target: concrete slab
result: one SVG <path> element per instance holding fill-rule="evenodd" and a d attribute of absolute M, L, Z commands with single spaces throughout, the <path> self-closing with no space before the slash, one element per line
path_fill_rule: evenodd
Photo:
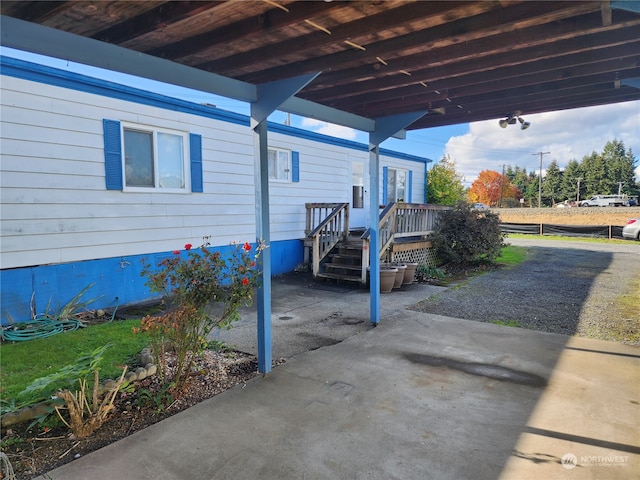
<path fill-rule="evenodd" d="M 40 478 L 74 480 L 97 479 L 324 479 L 501 479 L 637 479 L 640 468 L 640 390 L 640 349 L 622 344 L 557 335 L 409 311 L 404 308 L 425 292 L 418 285 L 382 298 L 382 324 L 372 329 L 366 322 L 349 324 L 336 319 L 368 319 L 368 295 L 358 291 L 339 293 L 306 292 L 293 302 L 293 290 L 275 302 L 274 352 L 289 359 L 266 377 L 259 377 L 122 440 L 53 471 Z M 336 340 L 332 332 L 341 330 L 345 337 L 341 342 L 304 352 L 303 341 L 291 348 L 279 343 L 281 331 L 292 330 L 287 322 L 314 314 L 317 335 Z M 251 319 L 244 319 L 238 326 L 251 331 Z M 243 337 L 235 327 L 231 332 L 240 343 Z"/>

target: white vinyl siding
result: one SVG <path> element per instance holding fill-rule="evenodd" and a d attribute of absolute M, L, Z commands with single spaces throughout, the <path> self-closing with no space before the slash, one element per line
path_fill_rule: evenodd
<path fill-rule="evenodd" d="M 187 243 L 198 244 L 204 236 L 211 235 L 217 245 L 226 245 L 234 241 L 253 241 L 255 237 L 255 205 L 252 137 L 247 127 L 197 116 L 8 77 L 2 77 L 1 118 L 2 173 L 0 177 L 1 203 L 2 268 L 59 263 L 173 250 Z M 105 166 L 102 122 L 103 118 L 116 118 L 132 124 L 153 125 L 169 130 L 184 131 L 184 127 L 203 133 L 203 148 L 205 193 L 194 195 L 177 195 L 169 193 L 109 191 L 105 189 Z"/>
<path fill-rule="evenodd" d="M 211 236 L 212 245 L 227 245 L 232 242 L 256 241 L 253 136 L 248 126 L 189 113 L 131 102 L 15 78 L 2 76 L 0 148 L 2 153 L 0 184 L 0 232 L 2 243 L 0 266 L 7 268 L 136 255 L 175 250 L 187 243 L 198 245 L 204 236 Z M 105 189 L 104 119 L 116 119 L 124 125 L 142 125 L 170 131 L 197 132 L 202 138 L 203 194 L 183 195 L 152 189 L 136 191 L 109 190 Z M 272 241 L 301 239 L 305 226 L 305 202 L 350 202 L 351 196 L 350 159 L 361 158 L 367 171 L 368 154 L 364 151 L 269 131 L 269 147 L 290 152 L 297 162 L 297 173 L 291 164 L 290 181 L 270 181 L 270 227 Z M 383 157 L 380 165 L 414 170 L 413 199 L 418 202 L 423 196 L 424 166 L 418 163 Z"/>

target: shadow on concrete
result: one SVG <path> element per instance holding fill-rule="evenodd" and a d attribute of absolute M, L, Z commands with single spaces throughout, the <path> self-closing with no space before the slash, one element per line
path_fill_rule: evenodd
<path fill-rule="evenodd" d="M 640 469 L 639 406 L 639 348 L 616 343 L 498 325 L 406 309 L 426 298 L 437 296 L 473 306 L 473 298 L 458 297 L 466 286 L 448 289 L 415 284 L 381 298 L 382 322 L 374 329 L 368 322 L 368 293 L 358 290 L 338 292 L 316 289 L 297 275 L 273 281 L 273 355 L 288 358 L 266 377 L 257 377 L 241 387 L 237 387 L 50 473 L 45 478 L 68 480 L 122 478 L 163 480 L 238 479 L 362 479 L 443 480 L 636 479 Z M 468 284 L 496 293 L 493 297 L 530 302 L 536 317 L 560 311 L 573 316 L 588 300 L 590 288 L 609 273 L 612 255 L 598 255 L 561 248 L 538 250 L 522 267 L 473 279 Z M 256 324 L 249 309 L 224 340 L 250 353 L 255 347 Z M 550 263 L 564 265 L 563 281 L 548 286 Z M 519 285 L 527 273 L 535 273 L 543 285 Z M 563 301 L 564 283 L 574 285 L 575 293 Z M 519 306 L 503 318 L 512 320 L 523 307 Z M 576 321 L 569 317 L 567 331 L 575 329 Z M 498 301 L 488 319 L 500 313 Z M 477 301 L 478 311 L 489 311 Z"/>

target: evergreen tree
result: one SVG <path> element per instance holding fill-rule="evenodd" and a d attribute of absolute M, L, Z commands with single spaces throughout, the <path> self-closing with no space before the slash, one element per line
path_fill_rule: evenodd
<path fill-rule="evenodd" d="M 583 197 L 582 193 L 577 189 L 584 190 L 583 175 L 581 167 L 577 160 L 572 159 L 565 168 L 563 175 L 561 189 L 562 193 L 562 197 L 570 201 L 582 199 Z"/>
<path fill-rule="evenodd" d="M 590 197 L 599 194 L 605 194 L 609 193 L 606 187 L 608 182 L 606 180 L 606 167 L 603 157 L 594 151 L 589 155 L 584 157 L 582 161 L 582 169 L 584 173 L 585 197 Z"/>
<path fill-rule="evenodd" d="M 539 182 L 539 178 L 533 171 L 529 175 L 530 180 L 528 184 L 524 193 L 525 194 L 525 198 L 531 207 L 537 207 L 538 205 Z"/>
<path fill-rule="evenodd" d="M 633 192 L 636 185 L 635 180 L 635 174 L 634 170 L 637 162 L 631 151 L 627 152 L 622 141 L 615 140 L 607 142 L 604 148 L 602 155 L 607 167 L 607 183 L 608 191 L 604 192 L 606 194 L 615 194 L 619 193 L 629 195 Z"/>
<path fill-rule="evenodd" d="M 457 173 L 454 161 L 447 155 L 442 157 L 439 163 L 433 166 L 429 171 L 427 177 L 427 186 L 428 202 L 441 205 L 454 205 L 464 200 L 465 190 L 463 183 L 463 177 Z"/>
<path fill-rule="evenodd" d="M 562 192 L 562 173 L 559 168 L 556 160 L 554 158 L 547 168 L 546 173 L 543 179 L 542 190 L 543 203 L 547 205 L 554 205 L 559 200 L 564 200 L 564 196 Z"/>

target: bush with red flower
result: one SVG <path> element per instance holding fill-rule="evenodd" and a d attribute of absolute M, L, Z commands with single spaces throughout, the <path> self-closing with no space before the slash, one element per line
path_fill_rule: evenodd
<path fill-rule="evenodd" d="M 191 243 L 184 246 L 185 253 L 175 250 L 172 257 L 163 260 L 157 267 L 144 263 L 142 273 L 147 279 L 146 284 L 151 292 L 161 294 L 165 309 L 161 315 L 147 316 L 142 319 L 140 328 L 136 330 L 150 334 L 151 346 L 164 382 L 170 385 L 174 395 L 184 391 L 196 358 L 206 346 L 208 336 L 215 327 L 230 328 L 233 321 L 239 319 L 238 310 L 241 306 L 251 304 L 259 275 L 256 264 L 263 249 L 261 244 L 255 249 L 248 243 L 232 245 L 231 252 L 227 255 L 211 250 L 207 237 L 200 249 L 193 249 Z M 175 364 L 170 367 L 165 356 L 170 352 L 175 355 Z"/>

